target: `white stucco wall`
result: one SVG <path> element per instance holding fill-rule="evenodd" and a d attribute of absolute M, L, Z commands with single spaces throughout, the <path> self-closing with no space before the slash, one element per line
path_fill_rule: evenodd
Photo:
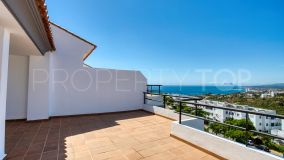
<path fill-rule="evenodd" d="M 140 84 L 135 82 L 135 79 L 145 82 L 143 75 L 139 72 L 131 71 L 109 70 L 101 69 L 81 68 L 77 73 L 70 76 L 74 78 L 68 78 L 67 82 L 54 84 L 51 90 L 52 100 L 52 104 L 50 107 L 50 115 L 55 116 L 62 115 L 85 114 L 95 113 L 112 112 L 131 110 L 141 109 L 143 104 L 143 91 L 145 88 L 145 84 L 141 83 Z M 54 78 L 56 80 L 61 80 L 65 78 L 63 73 L 57 72 Z M 120 78 L 125 78 L 125 80 L 120 80 Z M 72 74 L 70 71 L 68 74 Z"/>
<path fill-rule="evenodd" d="M 63 30 L 57 27 L 52 25 L 52 28 L 54 39 L 56 46 L 56 51 L 50 54 L 50 91 L 49 93 L 50 97 L 49 112 L 50 116 L 85 114 L 122 111 L 130 110 L 141 109 L 143 104 L 143 92 L 146 91 L 146 78 L 138 71 L 117 70 L 109 69 L 104 69 L 84 67 L 82 58 L 84 54 L 94 47 Z"/>
<path fill-rule="evenodd" d="M 32 120 L 45 119 L 49 118 L 49 103 L 50 105 L 49 96 L 49 55 L 48 53 L 44 56 L 30 56 L 29 59 L 29 68 L 28 93 L 27 114 L 27 120 Z"/>
<path fill-rule="evenodd" d="M 28 79 L 29 57 L 27 56 L 22 56 L 10 55 L 9 58 L 9 69 L 8 76 L 7 97 L 6 119 L 23 119 L 27 118 L 27 109 Z"/>
<path fill-rule="evenodd" d="M 7 87 L 8 71 L 9 53 L 10 39 L 10 35 L 9 31 L 4 28 L 0 26 L 0 159 L 3 159 L 5 155 L 5 125 L 6 105 Z"/>
<path fill-rule="evenodd" d="M 11 67 L 11 78 L 15 77 L 18 73 L 23 71 L 28 68 L 27 102 L 24 101 L 24 81 L 20 81 L 26 77 L 24 75 L 10 84 L 12 85 L 15 83 L 22 86 L 13 86 L 9 92 L 9 101 L 13 99 L 14 92 L 13 88 L 20 91 L 21 101 L 10 102 L 8 115 L 10 119 L 17 119 L 24 116 L 24 105 L 27 104 L 26 114 L 27 120 L 47 119 L 51 116 L 73 115 L 112 112 L 142 109 L 144 99 L 143 94 L 146 90 L 147 79 L 138 71 L 91 68 L 83 65 L 83 55 L 92 49 L 94 46 L 86 42 L 60 28 L 52 25 L 53 36 L 56 48 L 55 52 L 47 53 L 43 56 L 30 56 L 28 60 L 25 60 L 13 57 L 13 61 L 19 61 L 19 63 Z M 14 72 L 12 71 L 21 65 L 25 65 L 27 61 L 28 65 Z"/>

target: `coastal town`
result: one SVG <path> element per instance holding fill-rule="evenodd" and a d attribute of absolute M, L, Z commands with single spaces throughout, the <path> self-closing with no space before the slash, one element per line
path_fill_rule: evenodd
<path fill-rule="evenodd" d="M 226 95 L 206 95 L 204 99 L 198 102 L 200 103 L 207 104 L 217 106 L 240 109 L 267 114 L 275 115 L 278 114 L 282 115 L 284 107 L 284 89 L 274 89 L 270 88 L 266 89 L 260 88 L 246 88 L 245 92 Z M 272 117 L 263 116 L 249 115 L 249 118 L 252 122 L 257 131 L 270 133 L 277 136 L 284 137 L 284 120 Z M 246 114 L 234 111 L 227 111 L 220 109 L 216 109 L 208 108 L 204 107 L 204 110 L 209 113 L 209 117 L 215 120 L 222 122 L 229 118 L 236 119 L 246 119 Z M 269 103 L 270 101 L 274 101 L 273 103 Z"/>

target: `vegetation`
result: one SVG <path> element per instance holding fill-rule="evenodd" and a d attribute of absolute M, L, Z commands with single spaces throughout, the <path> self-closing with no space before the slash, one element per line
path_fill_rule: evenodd
<path fill-rule="evenodd" d="M 174 99 L 172 97 L 166 96 L 165 101 L 166 101 L 166 105 L 169 106 L 173 106 L 174 104 Z"/>
<path fill-rule="evenodd" d="M 205 111 L 201 108 L 194 109 L 196 108 L 194 107 L 187 106 L 184 102 L 183 104 L 182 102 L 181 107 L 182 112 L 187 113 L 192 115 L 196 115 L 200 117 L 205 117 L 209 116 L 209 113 Z M 176 110 L 174 111 L 179 112 L 180 108 L 180 106 L 179 102 L 175 102 L 172 97 L 168 97 L 167 95 L 166 100 L 166 105 L 171 107 L 171 109 Z"/>
<path fill-rule="evenodd" d="M 271 149 L 279 152 L 284 153 L 284 146 L 277 144 L 270 138 L 265 136 L 261 136 L 235 128 L 212 122 L 209 122 L 208 127 L 205 128 L 205 131 L 213 133 L 217 135 L 220 135 L 233 140 L 240 143 L 246 144 L 248 140 L 253 140 L 255 145 L 264 145 Z M 284 95 L 277 95 L 276 97 L 263 99 L 256 95 L 252 96 L 254 97 L 247 98 L 243 92 L 238 94 L 226 95 L 208 95 L 206 99 L 225 102 L 238 104 L 243 105 L 247 105 L 267 109 L 271 109 L 276 110 L 278 114 L 284 114 Z M 195 111 L 195 107 L 188 106 L 184 103 L 179 107 L 179 102 L 175 102 L 173 98 L 166 96 L 166 105 L 172 109 L 178 112 L 181 106 L 183 112 L 202 117 L 208 117 L 209 113 L 200 108 Z M 231 125 L 238 126 L 244 128 L 248 127 L 249 130 L 255 130 L 253 123 L 248 119 L 248 125 L 246 125 L 246 119 L 242 119 L 238 120 L 234 119 L 228 119 L 223 122 Z"/>
<path fill-rule="evenodd" d="M 264 136 L 258 136 L 255 134 L 249 132 L 247 133 L 244 131 L 230 127 L 220 124 L 214 123 L 210 123 L 207 129 L 205 130 L 208 132 L 212 132 L 216 134 L 217 135 L 222 135 L 227 138 L 229 138 L 236 141 L 241 143 L 246 144 L 246 143 L 248 139 L 253 140 L 254 144 L 257 145 L 264 145 L 271 149 L 279 152 L 284 153 L 284 146 L 274 143 L 271 138 Z M 246 127 L 245 120 L 246 119 L 237 120 L 231 119 L 229 119 L 224 122 L 228 124 L 234 125 L 245 128 Z M 255 128 L 250 120 L 248 123 L 248 129 L 250 130 L 254 130 Z"/>
<path fill-rule="evenodd" d="M 224 95 L 210 95 L 205 98 L 209 100 L 220 101 L 225 102 L 238 104 L 243 105 L 248 105 L 254 107 L 261 108 L 265 109 L 276 110 L 277 114 L 281 114 L 284 115 L 284 95 L 276 95 L 275 97 L 269 98 L 260 98 L 260 96 L 258 95 L 254 95 L 251 97 L 249 97 L 245 94 L 247 93 L 236 93 L 238 94 Z"/>
<path fill-rule="evenodd" d="M 258 139 L 259 143 L 257 144 L 262 145 L 264 145 L 271 149 L 279 152 L 284 153 L 284 146 L 282 145 L 277 144 L 273 142 L 271 138 L 266 136 L 262 136 L 260 140 L 259 138 L 256 138 L 255 141 Z"/>
<path fill-rule="evenodd" d="M 277 144 L 273 142 L 271 140 L 268 142 L 263 143 L 269 148 L 276 151 L 283 153 L 284 153 L 284 146 L 282 145 Z"/>
<path fill-rule="evenodd" d="M 263 88 L 272 89 L 284 89 L 284 83 L 276 83 L 274 84 L 266 85 L 254 86 L 250 86 L 250 88 L 260 88 L 265 89 Z"/>
<path fill-rule="evenodd" d="M 234 140 L 241 143 L 245 144 L 247 141 L 247 139 L 252 139 L 253 135 L 252 133 L 248 133 L 242 130 L 220 124 L 214 123 L 210 123 L 208 129 L 210 130 L 217 135 L 219 134 L 223 135 L 223 136 Z M 233 119 L 229 119 L 224 122 L 225 123 L 245 128 L 246 126 L 246 121 L 245 119 L 237 120 Z M 249 119 L 248 124 L 248 129 L 250 130 L 254 130 L 255 128 L 253 125 L 253 124 Z"/>

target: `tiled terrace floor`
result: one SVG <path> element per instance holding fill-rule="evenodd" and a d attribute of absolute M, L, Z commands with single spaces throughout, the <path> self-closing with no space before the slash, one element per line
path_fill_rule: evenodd
<path fill-rule="evenodd" d="M 54 118 L 50 120 L 34 122 L 15 121 L 6 123 L 6 145 L 7 159 L 27 159 L 31 160 L 35 159 L 50 160 L 73 159 L 83 160 L 88 159 L 93 160 L 108 159 L 125 160 L 129 159 L 166 160 L 171 159 L 176 160 L 180 159 L 197 160 L 215 160 L 216 158 L 176 139 L 170 137 L 170 125 L 171 121 L 167 119 L 141 111 L 134 112 L 99 115 L 58 118 Z"/>

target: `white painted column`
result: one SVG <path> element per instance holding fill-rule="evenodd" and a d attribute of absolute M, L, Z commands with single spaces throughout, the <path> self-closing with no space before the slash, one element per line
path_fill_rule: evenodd
<path fill-rule="evenodd" d="M 5 123 L 6 107 L 7 87 L 8 71 L 9 53 L 10 37 L 10 33 L 4 27 L 3 29 L 0 25 L 0 159 L 4 158 L 5 154 Z"/>
<path fill-rule="evenodd" d="M 49 64 L 49 55 L 47 54 L 44 56 L 30 56 L 29 59 L 29 74 L 28 95 L 27 116 L 27 120 L 31 120 L 48 119 L 49 117 Z"/>

